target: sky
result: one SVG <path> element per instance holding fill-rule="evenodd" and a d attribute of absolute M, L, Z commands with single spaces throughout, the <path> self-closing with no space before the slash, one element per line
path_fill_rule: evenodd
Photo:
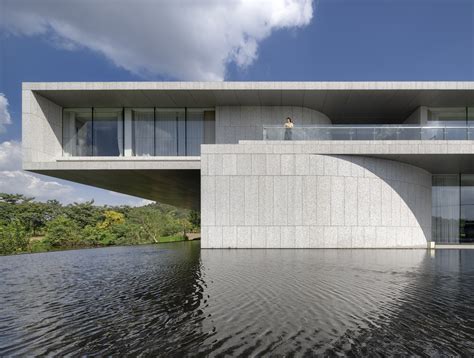
<path fill-rule="evenodd" d="M 474 81 L 474 0 L 231 0 L 227 1 L 157 0 L 0 0 L 0 192 L 18 192 L 41 200 L 56 199 L 66 203 L 94 199 L 97 204 L 120 205 L 143 205 L 145 200 L 27 172 L 21 171 L 21 82 L 26 81 L 156 81 L 164 80 L 203 81 L 414 81 L 430 80 Z"/>

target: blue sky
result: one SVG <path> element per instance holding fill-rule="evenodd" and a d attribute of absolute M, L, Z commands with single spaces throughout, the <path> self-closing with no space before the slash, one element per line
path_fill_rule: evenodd
<path fill-rule="evenodd" d="M 7 99 L 11 123 L 0 127 L 0 191 L 13 190 L 5 175 L 20 171 L 15 157 L 6 150 L 18 150 L 4 144 L 21 141 L 21 81 L 229 80 L 250 81 L 295 80 L 302 81 L 453 80 L 474 80 L 474 0 L 319 0 L 261 1 L 256 6 L 235 2 L 137 1 L 132 10 L 129 1 L 119 0 L 113 3 L 105 0 L 68 2 L 64 7 L 59 0 L 0 0 L 0 91 Z M 94 199 L 99 203 L 118 204 L 122 203 L 139 204 L 141 200 L 46 177 L 35 176 L 41 183 L 54 182 L 67 192 L 66 201 Z M 42 198 L 55 197 L 55 185 L 39 185 L 32 193 L 24 177 L 26 186 L 13 188 Z M 142 11 L 143 21 L 136 21 Z M 131 19 L 131 9 L 136 16 Z"/>

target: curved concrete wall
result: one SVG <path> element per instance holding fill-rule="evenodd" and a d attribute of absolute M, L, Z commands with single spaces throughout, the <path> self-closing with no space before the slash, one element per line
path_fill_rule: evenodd
<path fill-rule="evenodd" d="M 287 106 L 220 106 L 216 108 L 216 143 L 221 144 L 234 144 L 241 140 L 261 140 L 263 135 L 263 125 L 283 125 L 286 117 L 291 117 L 294 121 L 296 125 L 314 125 L 331 124 L 330 120 L 325 114 L 305 107 Z"/>
<path fill-rule="evenodd" d="M 431 240 L 431 174 L 420 168 L 390 160 L 358 156 L 337 156 L 295 153 L 287 153 L 290 148 L 286 148 L 287 152 L 262 154 L 233 154 L 227 149 L 225 154 L 203 154 L 201 174 L 202 248 L 364 248 L 427 247 L 427 242 Z M 245 153 L 245 144 L 224 147 L 239 147 L 239 153 Z"/>

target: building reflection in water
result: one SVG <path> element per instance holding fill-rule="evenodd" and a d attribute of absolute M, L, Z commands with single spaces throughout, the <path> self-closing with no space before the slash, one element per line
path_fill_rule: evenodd
<path fill-rule="evenodd" d="M 152 246 L 112 248 L 5 257 L 0 258 L 0 301 L 0 355 L 148 355 L 152 356 L 285 355 L 424 355 L 473 355 L 474 287 L 474 250 L 201 250 L 198 241 Z"/>

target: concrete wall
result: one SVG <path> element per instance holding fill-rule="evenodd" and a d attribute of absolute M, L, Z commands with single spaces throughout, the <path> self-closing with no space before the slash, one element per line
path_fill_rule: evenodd
<path fill-rule="evenodd" d="M 228 150 L 224 153 L 203 153 L 201 157 L 201 188 L 202 248 L 362 248 L 425 247 L 431 239 L 431 175 L 426 171 L 413 166 L 389 160 L 359 156 L 338 156 L 296 153 L 289 147 L 280 153 L 275 153 L 270 146 L 268 153 L 250 154 L 233 154 Z M 239 153 L 245 144 L 224 147 L 239 147 Z"/>
<path fill-rule="evenodd" d="M 420 106 L 402 123 L 405 124 L 411 124 L 421 126 L 426 126 L 427 124 L 427 107 L 425 106 Z"/>
<path fill-rule="evenodd" d="M 23 163 L 38 162 L 50 162 L 62 155 L 62 107 L 43 97 L 29 90 L 22 90 L 22 137 L 23 159 Z"/>
<path fill-rule="evenodd" d="M 263 125 L 283 125 L 286 117 L 291 117 L 296 125 L 331 125 L 330 119 L 324 114 L 308 108 L 292 106 L 218 106 L 216 109 L 216 143 L 221 144 L 231 144 L 238 143 L 239 140 L 261 140 L 263 137 Z"/>

